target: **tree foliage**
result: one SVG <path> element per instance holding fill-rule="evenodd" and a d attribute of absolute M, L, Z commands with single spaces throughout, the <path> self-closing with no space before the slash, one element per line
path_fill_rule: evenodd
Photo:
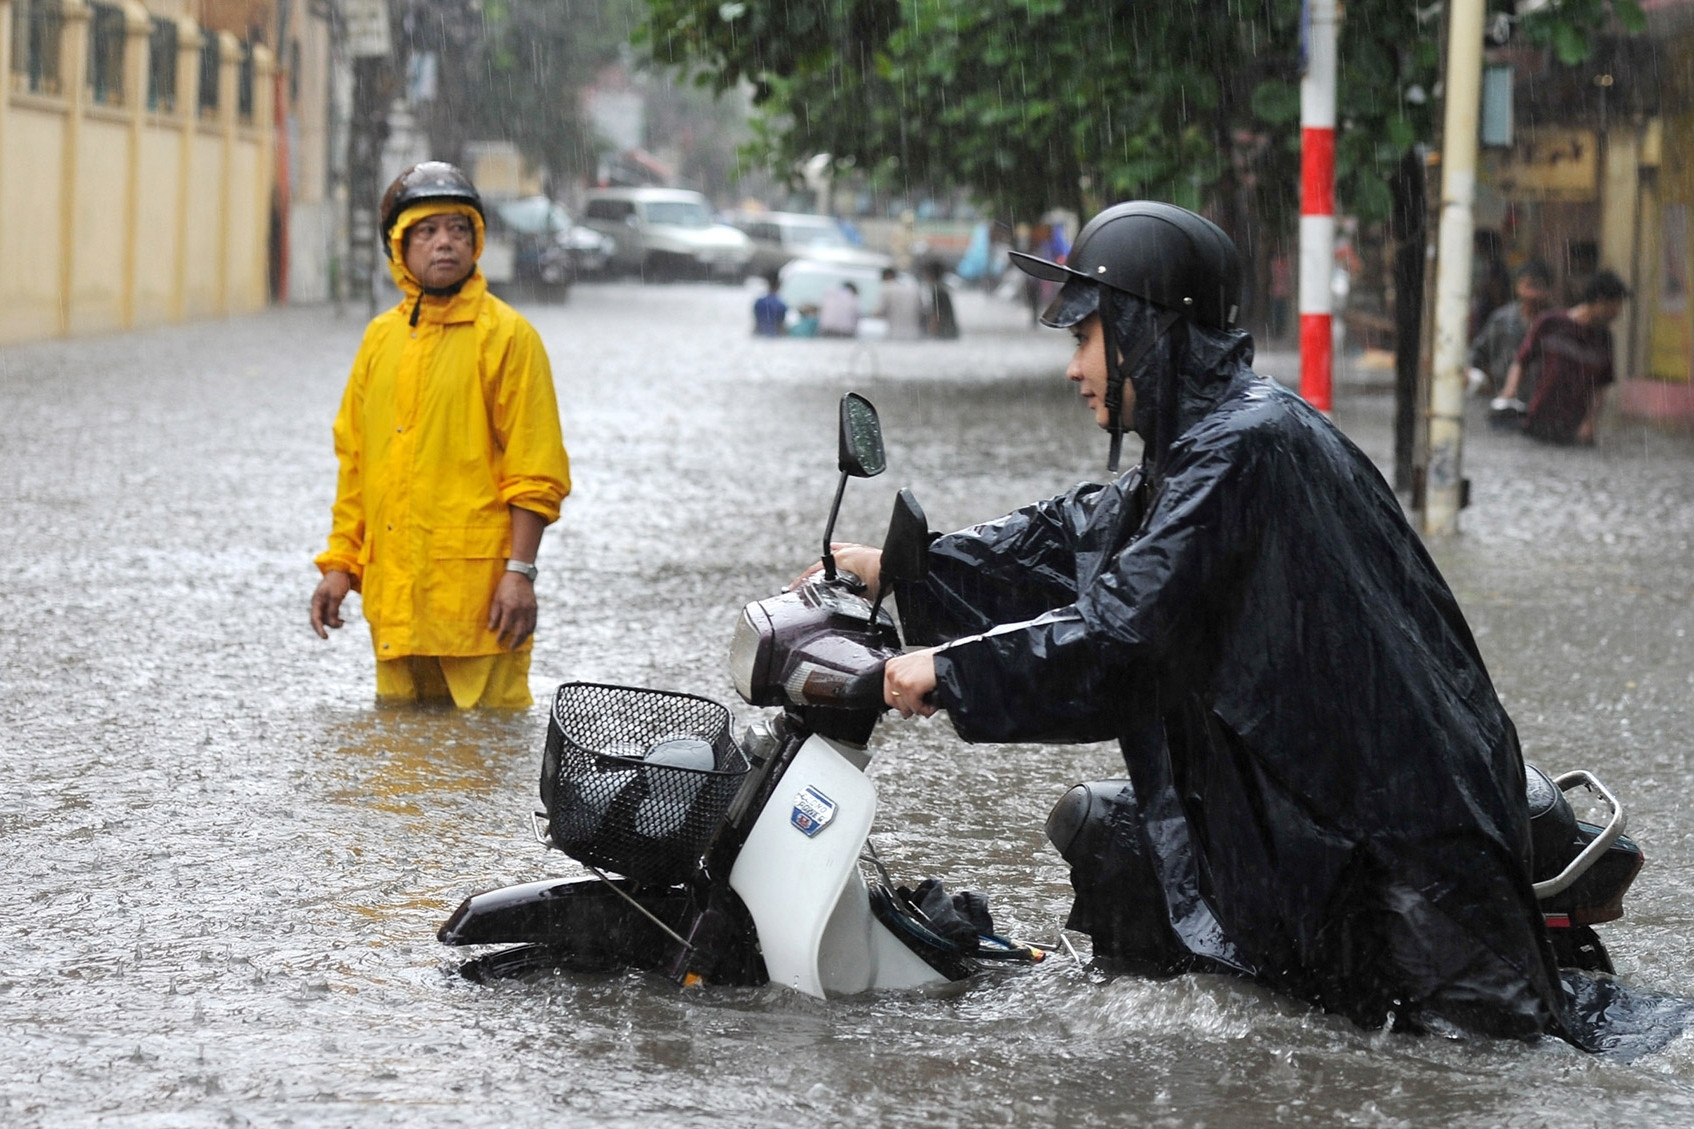
<path fill-rule="evenodd" d="M 747 81 L 763 111 L 758 144 L 773 167 L 785 169 L 820 151 L 888 186 L 909 190 L 968 185 L 1005 214 L 1032 216 L 1055 204 L 1089 211 L 1110 200 L 1138 196 L 1245 209 L 1273 223 L 1298 207 L 1300 0 L 1171 0 L 1162 3 L 1085 5 L 1069 0 L 650 0 L 642 37 L 656 61 L 692 69 L 719 90 Z M 1408 0 L 1352 0 L 1341 28 L 1338 85 L 1337 191 L 1346 208 L 1369 219 L 1388 214 L 1388 182 L 1408 146 L 1434 134 L 1441 20 Z M 1627 24 L 1641 13 L 1635 0 L 1565 0 L 1527 23 L 1530 34 L 1565 58 L 1586 54 L 1588 34 L 1614 12 Z"/>

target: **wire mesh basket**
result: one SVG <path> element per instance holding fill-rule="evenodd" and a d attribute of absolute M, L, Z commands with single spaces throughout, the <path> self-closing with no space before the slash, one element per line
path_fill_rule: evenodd
<path fill-rule="evenodd" d="M 648 884 L 675 884 L 691 875 L 740 787 L 749 765 L 732 736 L 730 711 L 709 699 L 675 692 L 587 683 L 567 683 L 559 687 L 551 709 L 540 786 L 553 844 L 577 860 Z"/>

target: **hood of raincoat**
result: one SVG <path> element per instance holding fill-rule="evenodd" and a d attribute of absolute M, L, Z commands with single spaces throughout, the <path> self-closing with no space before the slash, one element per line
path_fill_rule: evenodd
<path fill-rule="evenodd" d="M 1120 356 L 1133 357 L 1148 336 L 1157 338 L 1125 378 L 1136 394 L 1131 427 L 1144 442 L 1142 467 L 1149 481 L 1156 484 L 1172 443 L 1212 411 L 1229 390 L 1231 381 L 1248 371 L 1254 356 L 1253 339 L 1244 331 L 1210 329 L 1181 316 L 1160 333 L 1160 306 L 1126 293 L 1117 296 L 1118 312 L 1113 330 Z"/>
<path fill-rule="evenodd" d="M 441 200 L 428 200 L 403 210 L 390 231 L 388 267 L 392 278 L 409 300 L 415 302 L 423 295 L 449 299 L 481 276 L 480 268 L 474 265 L 479 260 L 485 246 L 486 230 L 483 216 L 470 204 Z M 419 222 L 428 217 L 449 214 L 469 216 L 474 230 L 473 269 L 467 277 L 451 287 L 441 288 L 425 288 L 406 265 L 404 251 L 406 233 Z"/>

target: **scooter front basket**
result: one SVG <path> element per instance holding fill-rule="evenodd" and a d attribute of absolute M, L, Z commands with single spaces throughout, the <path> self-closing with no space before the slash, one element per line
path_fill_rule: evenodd
<path fill-rule="evenodd" d="M 540 786 L 553 844 L 576 860 L 646 883 L 666 885 L 685 881 L 696 868 L 741 784 L 749 765 L 732 736 L 730 711 L 714 700 L 677 692 L 587 683 L 561 684 L 551 709 Z"/>

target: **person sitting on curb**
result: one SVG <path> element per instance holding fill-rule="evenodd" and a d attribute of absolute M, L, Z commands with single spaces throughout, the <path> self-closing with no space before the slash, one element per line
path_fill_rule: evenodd
<path fill-rule="evenodd" d="M 1479 395 L 1498 395 L 1506 384 L 1510 367 L 1531 326 L 1549 308 L 1553 283 L 1551 271 L 1544 263 L 1533 261 L 1518 269 L 1515 282 L 1515 300 L 1497 308 L 1488 316 L 1481 330 L 1470 344 L 1468 358 L 1470 367 L 1467 374 L 1470 392 Z"/>
<path fill-rule="evenodd" d="M 1617 318 L 1630 291 L 1619 277 L 1608 269 L 1597 272 L 1585 285 L 1580 303 L 1565 310 L 1548 311 L 1535 322 L 1508 371 L 1506 386 L 1494 408 L 1506 411 L 1519 410 L 1526 374 L 1533 370 L 1538 373 L 1527 407 L 1523 409 L 1523 430 L 1532 437 L 1556 444 L 1592 445 L 1605 388 L 1616 380 L 1612 362 L 1613 342 L 1609 326 Z"/>

